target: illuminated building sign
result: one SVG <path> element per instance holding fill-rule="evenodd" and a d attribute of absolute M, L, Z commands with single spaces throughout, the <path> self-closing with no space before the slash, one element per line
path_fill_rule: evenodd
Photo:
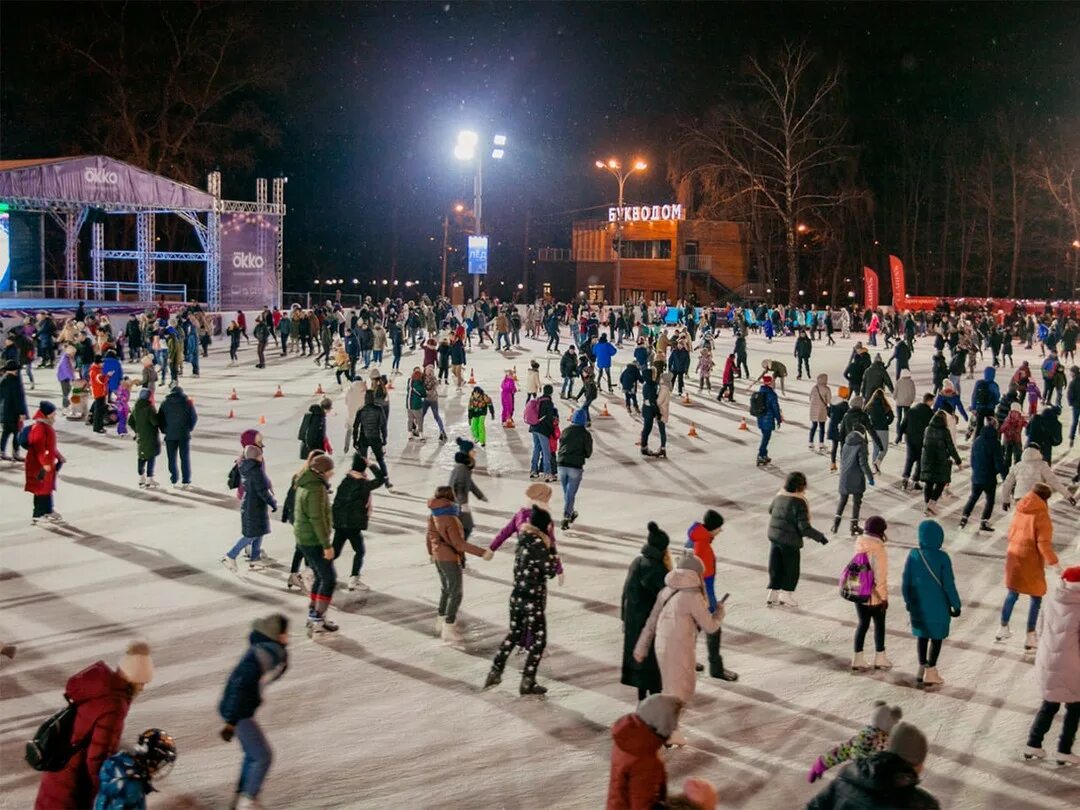
<path fill-rule="evenodd" d="M 654 221 L 671 221 L 685 219 L 682 204 L 664 204 L 666 205 L 612 207 L 608 209 L 609 222 Z"/>
<path fill-rule="evenodd" d="M 468 275 L 487 275 L 488 251 L 488 236 L 468 236 Z"/>

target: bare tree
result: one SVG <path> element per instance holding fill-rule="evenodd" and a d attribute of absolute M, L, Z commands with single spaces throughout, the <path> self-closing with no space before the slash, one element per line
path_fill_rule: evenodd
<path fill-rule="evenodd" d="M 689 172 L 703 178 L 705 189 L 720 189 L 730 198 L 749 195 L 752 205 L 766 209 L 783 230 L 788 299 L 794 301 L 799 287 L 798 246 L 800 216 L 842 203 L 844 195 L 829 184 L 831 171 L 845 157 L 845 121 L 834 109 L 841 73 L 839 67 L 819 71 L 814 53 L 802 44 L 785 43 L 767 63 L 751 57 L 748 64 L 749 80 L 744 101 L 723 104 L 701 122 L 686 125 L 679 149 Z"/>

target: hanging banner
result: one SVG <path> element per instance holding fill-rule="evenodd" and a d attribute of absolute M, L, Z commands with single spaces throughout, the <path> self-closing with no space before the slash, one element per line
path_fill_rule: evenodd
<path fill-rule="evenodd" d="M 889 258 L 892 292 L 893 309 L 897 310 L 906 309 L 906 290 L 904 270 L 903 264 L 899 258 L 890 254 Z"/>
<path fill-rule="evenodd" d="M 276 247 L 280 218 L 273 215 L 249 213 L 224 213 L 220 219 L 220 261 L 222 310 L 260 310 L 265 306 L 274 306 L 278 300 L 276 268 Z"/>
<path fill-rule="evenodd" d="M 863 270 L 864 278 L 864 307 L 872 310 L 877 309 L 879 302 L 879 279 L 877 274 L 873 269 L 864 266 Z"/>

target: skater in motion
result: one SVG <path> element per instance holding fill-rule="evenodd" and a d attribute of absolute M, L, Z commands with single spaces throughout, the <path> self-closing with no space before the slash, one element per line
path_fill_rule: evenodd
<path fill-rule="evenodd" d="M 465 639 L 457 626 L 457 613 L 463 597 L 463 571 L 465 554 L 472 554 L 490 560 L 494 553 L 490 550 L 485 550 L 467 541 L 461 518 L 460 506 L 451 486 L 441 486 L 435 489 L 433 498 L 428 501 L 429 514 L 426 536 L 426 542 L 429 559 L 434 563 L 440 579 L 441 589 L 435 633 L 448 643 L 462 643 Z"/>
<path fill-rule="evenodd" d="M 262 701 L 262 687 L 280 678 L 287 669 L 288 618 L 281 614 L 273 614 L 254 621 L 249 638 L 249 647 L 228 678 L 218 711 L 225 723 L 219 735 L 228 744 L 236 735 L 243 751 L 243 761 L 233 806 L 234 810 L 257 810 L 259 793 L 272 761 L 272 752 L 264 734 L 254 716 Z"/>
<path fill-rule="evenodd" d="M 660 807 L 666 806 L 667 792 L 667 773 L 659 751 L 676 729 L 683 704 L 674 697 L 666 695 L 652 695 L 641 702 L 636 711 L 618 718 L 611 731 L 613 741 L 606 810 L 617 810 Z"/>
<path fill-rule="evenodd" d="M 297 546 L 314 576 L 310 591 L 307 629 L 310 635 L 337 631 L 338 625 L 326 618 L 336 583 L 336 574 L 333 563 L 334 555 L 331 539 L 331 509 L 328 495 L 330 478 L 335 464 L 330 456 L 323 454 L 310 459 L 297 479 L 294 512 L 294 533 Z"/>
<path fill-rule="evenodd" d="M 621 619 L 623 623 L 624 637 L 621 683 L 637 688 L 638 701 L 644 701 L 650 695 L 658 695 L 662 690 L 662 681 L 654 646 L 650 645 L 644 660 L 638 663 L 633 655 L 636 642 L 649 618 L 657 597 L 664 586 L 666 576 L 671 571 L 672 563 L 669 551 L 669 536 L 654 522 L 649 522 L 647 529 L 647 540 L 638 557 L 631 563 L 624 585 L 621 602 Z"/>
<path fill-rule="evenodd" d="M 851 738 L 817 758 L 808 775 L 808 780 L 811 784 L 822 778 L 829 769 L 844 762 L 860 760 L 887 749 L 891 730 L 896 726 L 902 716 L 902 710 L 898 707 L 890 707 L 883 701 L 875 701 L 871 722 Z"/>
<path fill-rule="evenodd" d="M 488 688 L 501 682 L 503 671 L 509 655 L 527 633 L 532 640 L 526 655 L 519 691 L 520 695 L 544 695 L 548 690 L 536 682 L 537 669 L 547 643 L 546 622 L 547 581 L 557 575 L 559 559 L 553 548 L 549 534 L 551 517 L 549 513 L 537 507 L 533 507 L 528 524 L 523 525 L 519 532 L 514 567 L 514 585 L 510 598 L 510 627 L 494 659 L 483 688 Z"/>
<path fill-rule="evenodd" d="M 161 729 L 152 728 L 141 733 L 133 752 L 120 752 L 110 757 L 103 763 L 99 777 L 100 786 L 94 805 L 94 810 L 146 810 L 145 795 L 154 791 L 152 783 L 155 778 L 162 778 L 167 775 L 176 759 L 177 753 L 174 739 Z"/>
<path fill-rule="evenodd" d="M 25 457 L 25 490 L 33 495 L 33 514 L 32 521 L 35 525 L 40 521 L 57 523 L 62 521 L 62 517 L 53 508 L 53 499 L 58 473 L 66 458 L 58 450 L 55 428 L 56 408 L 50 401 L 41 401 L 28 431 L 28 445 Z"/>
<path fill-rule="evenodd" d="M 944 683 L 937 670 L 937 664 L 943 641 L 949 634 L 951 619 L 960 617 L 961 601 L 956 588 L 951 559 L 941 548 L 944 540 L 944 531 L 936 520 L 923 520 L 918 527 L 919 547 L 909 553 L 903 573 L 902 592 L 911 623 L 912 633 L 917 638 L 918 668 L 917 685 L 935 686 Z"/>
<path fill-rule="evenodd" d="M 1001 612 L 1001 623 L 995 639 L 1000 642 L 1011 637 L 1009 623 L 1013 609 L 1021 594 L 1030 595 L 1025 652 L 1034 653 L 1037 643 L 1036 627 L 1042 598 L 1047 593 L 1045 567 L 1058 565 L 1059 561 L 1053 547 L 1053 527 L 1047 503 L 1051 493 L 1050 487 L 1043 483 L 1037 483 L 1030 492 L 1019 501 L 1010 527 L 1005 570 L 1006 597 Z"/>
<path fill-rule="evenodd" d="M 1040 618 L 1041 638 L 1035 664 L 1043 701 L 1030 730 L 1027 745 L 1023 751 L 1025 759 L 1042 759 L 1047 755 L 1041 746 L 1061 705 L 1065 704 L 1065 716 L 1057 750 L 1053 757 L 1060 765 L 1080 765 L 1080 756 L 1071 753 L 1080 719 L 1080 650 L 1076 641 L 1080 635 L 1080 565 L 1066 569 L 1054 590 L 1047 598 Z"/>
<path fill-rule="evenodd" d="M 799 582 L 801 554 L 804 537 L 808 537 L 824 545 L 828 542 L 827 538 L 810 524 L 809 504 L 806 494 L 807 480 L 802 472 L 792 472 L 787 477 L 783 490 L 775 496 L 769 508 L 770 517 L 767 536 L 771 545 L 768 567 L 769 575 L 767 607 L 775 605 L 798 607 L 793 594 Z"/>

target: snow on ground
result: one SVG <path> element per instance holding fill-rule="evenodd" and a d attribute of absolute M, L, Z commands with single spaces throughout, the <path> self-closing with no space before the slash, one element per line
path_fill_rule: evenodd
<path fill-rule="evenodd" d="M 137 489 L 135 444 L 73 423 L 59 427 L 66 464 L 56 497 L 63 527 L 32 527 L 21 466 L 0 468 L 1 638 L 20 647 L 17 660 L 0 662 L 0 807 L 30 807 L 38 779 L 21 761 L 23 745 L 43 718 L 58 707 L 66 678 L 99 657 L 115 665 L 128 639 L 144 636 L 153 647 L 158 676 L 127 717 L 126 742 L 148 726 L 162 726 L 177 738 L 180 759 L 151 806 L 227 807 L 239 770 L 240 748 L 220 741 L 216 707 L 226 675 L 242 653 L 251 620 L 279 609 L 294 619 L 290 669 L 268 692 L 259 717 L 277 755 L 262 797 L 267 807 L 595 808 L 602 805 L 607 788 L 611 723 L 634 707 L 634 690 L 618 684 L 622 637 L 618 608 L 625 572 L 643 542 L 648 519 L 661 523 L 677 546 L 706 507 L 718 508 L 727 520 L 718 548 L 717 593 L 731 592 L 723 639 L 726 665 L 742 675 L 735 685 L 702 677 L 684 723 L 692 746 L 665 753 L 673 788 L 691 774 L 715 781 L 725 807 L 801 807 L 816 791 L 804 777 L 815 757 L 864 726 L 878 697 L 900 705 L 932 742 L 924 783 L 948 808 L 1044 808 L 1078 806 L 1080 771 L 1023 762 L 1017 754 L 1039 702 L 1032 666 L 1021 654 L 1026 599 L 1018 606 L 1011 643 L 992 642 L 1000 603 L 1007 520 L 999 511 L 993 536 L 956 529 L 968 474 L 962 472 L 942 518 L 965 608 L 939 660 L 946 685 L 932 695 L 914 689 L 915 651 L 899 592 L 900 571 L 921 517 L 921 501 L 899 489 L 902 448 L 891 448 L 877 487 L 868 491 L 863 516 L 879 512 L 889 519 L 893 593 L 887 646 L 897 668 L 886 674 L 853 675 L 848 671 L 855 610 L 836 594 L 837 575 L 852 553 L 846 535 L 805 548 L 799 610 L 766 609 L 766 507 L 789 470 L 808 474 L 813 520 L 826 531 L 837 491 L 827 458 L 806 453 L 808 382 L 789 377 L 785 428 L 773 436 L 773 468 L 755 470 L 756 430 L 738 431 L 748 397 L 740 386 L 738 408 L 692 393 L 692 405 L 673 404 L 668 460 L 642 460 L 634 446 L 638 427 L 615 397 L 604 396 L 614 418 L 593 420 L 595 445 L 578 500 L 580 523 L 558 540 L 567 571 L 565 587 L 552 586 L 549 598 L 549 645 L 539 677 L 550 689 L 548 700 L 518 698 L 515 655 L 502 687 L 479 690 L 506 625 L 513 543 L 488 563 L 471 557 L 462 612 L 468 641 L 465 649 L 449 649 L 432 637 L 438 581 L 424 550 L 425 501 L 452 467 L 453 442 L 440 446 L 429 423 L 426 443 L 406 442 L 402 385 L 394 390 L 389 457 L 395 493 L 378 492 L 363 578 L 374 588 L 364 601 L 340 591 L 336 605 L 341 631 L 333 640 L 312 642 L 302 634 L 307 600 L 284 589 L 284 569 L 237 577 L 217 562 L 239 533 L 238 503 L 224 485 L 242 431 L 264 416 L 269 473 L 281 498 L 298 463 L 297 426 L 317 384 L 335 393 L 332 376 L 304 358 L 275 359 L 266 371 L 254 370 L 254 349 L 243 347 L 244 368 L 230 369 L 219 343 L 198 379 L 182 379 L 201 416 L 193 441 L 194 490 L 146 492 Z M 474 504 L 478 541 L 485 543 L 523 501 L 531 443 L 521 420 L 513 431 L 492 424 L 476 481 L 490 501 Z M 558 376 L 542 342 L 530 340 L 507 359 L 489 349 L 472 351 L 469 362 L 496 401 L 503 368 L 525 369 L 533 356 Z M 1074 564 L 1077 511 L 1055 498 L 1056 547 Z M 815 342 L 813 369 L 839 382 L 852 342 L 830 348 Z M 795 370 L 791 339 L 750 338 L 750 368 L 775 355 Z M 450 437 L 467 434 L 464 393 L 450 388 L 442 402 Z M 293 545 L 291 532 L 277 518 L 266 549 L 287 566 Z M 920 392 L 929 386 L 929 341 L 918 345 L 913 365 Z M 60 396 L 52 373 L 43 370 L 31 399 Z M 331 435 L 342 463 L 343 401 L 340 395 Z M 718 370 L 731 342 L 724 336 L 717 351 Z M 1057 468 L 1071 474 L 1076 454 Z M 351 549 L 337 568 L 345 579 Z M 287 397 L 271 398 L 279 382 Z M 162 455 L 158 477 L 167 482 Z"/>

